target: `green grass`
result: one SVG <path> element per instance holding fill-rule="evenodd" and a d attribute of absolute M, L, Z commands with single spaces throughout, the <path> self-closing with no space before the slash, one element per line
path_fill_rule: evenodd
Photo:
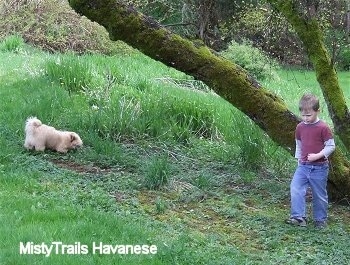
<path fill-rule="evenodd" d="M 0 264 L 264 264 L 345 264 L 349 262 L 350 251 L 348 247 L 350 214 L 348 206 L 330 205 L 330 221 L 327 229 L 319 231 L 310 226 L 305 230 L 287 226 L 282 222 L 289 214 L 289 183 L 296 162 L 290 155 L 276 145 L 248 119 L 198 81 L 137 53 L 109 57 L 98 55 L 48 54 L 24 45 L 20 49 L 0 51 L 0 147 L 0 236 Z M 26 152 L 23 147 L 25 118 L 33 115 L 38 116 L 42 121 L 53 126 L 78 132 L 85 143 L 82 149 L 63 155 L 48 151 L 42 153 Z M 92 253 L 76 255 L 19 255 L 19 242 L 51 243 L 55 241 L 73 245 L 77 242 L 88 245 L 90 250 L 94 241 L 109 244 L 155 244 L 158 250 L 156 255 L 101 255 Z M 279 72 L 280 80 L 265 84 L 283 98 L 292 111 L 297 109 L 297 100 L 303 92 L 311 88 L 318 94 L 313 72 L 284 71 Z M 349 80 L 349 72 L 338 73 L 345 93 L 350 93 L 345 88 Z"/>
<path fill-rule="evenodd" d="M 19 36 L 15 35 L 11 35 L 3 40 L 1 43 L 0 48 L 1 51 L 18 52 L 24 44 L 24 40 Z"/>
<path fill-rule="evenodd" d="M 307 93 L 312 93 L 316 95 L 320 98 L 321 108 L 321 115 L 323 119 L 327 120 L 328 123 L 331 124 L 331 120 L 328 114 L 328 110 L 323 98 L 322 93 L 316 80 L 316 76 L 314 72 L 305 70 L 285 70 L 278 73 L 280 78 L 281 79 L 277 80 L 265 81 L 264 84 L 278 95 L 284 99 L 288 107 L 294 112 L 298 114 L 298 103 L 300 98 L 302 94 Z M 350 80 L 350 76 L 349 72 L 339 72 L 338 77 L 340 86 L 344 94 L 344 97 L 346 101 L 348 106 L 350 105 L 350 91 L 349 86 Z"/>

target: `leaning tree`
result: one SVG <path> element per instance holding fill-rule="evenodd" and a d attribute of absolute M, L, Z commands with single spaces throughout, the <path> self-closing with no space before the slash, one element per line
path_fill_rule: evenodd
<path fill-rule="evenodd" d="M 70 0 L 70 5 L 79 13 L 100 24 L 106 28 L 112 40 L 121 40 L 138 49 L 146 55 L 167 65 L 188 74 L 205 83 L 219 95 L 246 114 L 278 144 L 293 154 L 295 146 L 294 135 L 295 127 L 300 120 L 296 115 L 289 110 L 283 100 L 264 88 L 245 71 L 238 66 L 212 53 L 207 47 L 196 44 L 182 38 L 166 29 L 150 17 L 144 15 L 123 1 L 111 0 Z M 323 44 L 321 31 L 316 20 L 312 16 L 305 18 L 298 8 L 297 1 L 287 0 L 268 0 L 273 7 L 287 17 L 302 41 L 314 66 L 318 81 L 324 95 L 335 127 L 335 131 L 346 147 L 350 151 L 350 115 L 342 91 L 339 86 L 336 73 Z M 331 158 L 331 168 L 329 180 L 329 189 L 332 199 L 341 199 L 350 195 L 350 162 L 338 147 Z"/>

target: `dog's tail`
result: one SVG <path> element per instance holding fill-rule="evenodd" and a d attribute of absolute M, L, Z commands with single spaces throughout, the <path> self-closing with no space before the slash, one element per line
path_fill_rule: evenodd
<path fill-rule="evenodd" d="M 26 132 L 31 130 L 32 129 L 36 128 L 42 125 L 42 122 L 38 119 L 35 117 L 29 117 L 26 121 L 25 130 Z"/>

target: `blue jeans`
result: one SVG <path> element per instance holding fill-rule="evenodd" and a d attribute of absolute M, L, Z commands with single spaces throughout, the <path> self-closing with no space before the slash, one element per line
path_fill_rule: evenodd
<path fill-rule="evenodd" d="M 290 185 L 291 199 L 291 217 L 299 218 L 306 217 L 306 192 L 308 187 L 311 187 L 312 193 L 313 213 L 313 217 L 314 221 L 326 221 L 327 219 L 328 200 L 327 187 L 327 181 L 329 169 L 328 163 L 320 165 L 309 165 L 299 164 L 295 172 L 292 180 Z"/>

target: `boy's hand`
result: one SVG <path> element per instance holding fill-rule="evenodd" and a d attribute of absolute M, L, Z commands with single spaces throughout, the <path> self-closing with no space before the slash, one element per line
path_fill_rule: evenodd
<path fill-rule="evenodd" d="M 322 158 L 324 157 L 324 155 L 321 151 L 320 153 L 314 154 L 315 153 L 308 154 L 308 161 L 312 162 Z"/>

